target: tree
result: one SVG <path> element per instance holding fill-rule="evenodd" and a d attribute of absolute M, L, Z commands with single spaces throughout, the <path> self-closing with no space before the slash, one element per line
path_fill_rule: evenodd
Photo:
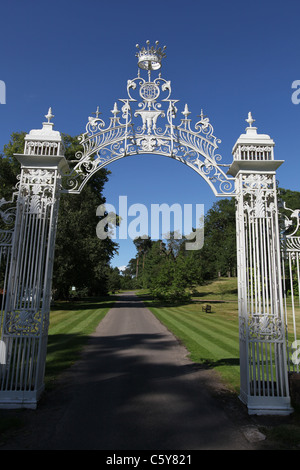
<path fill-rule="evenodd" d="M 153 241 L 147 245 L 147 249 L 144 254 L 145 261 L 138 285 L 142 285 L 145 288 L 149 288 L 154 296 L 165 301 L 170 301 L 174 302 L 186 300 L 189 296 L 193 287 L 197 284 L 201 282 L 202 278 L 199 274 L 201 270 L 199 265 L 197 275 L 196 274 L 196 267 L 197 261 L 184 248 L 185 239 L 177 240 L 173 233 L 171 233 L 169 239 L 164 241 L 161 240 Z M 136 243 L 137 250 L 141 250 L 142 240 Z"/>
<path fill-rule="evenodd" d="M 172 232 L 170 238 L 166 241 L 164 251 L 159 264 L 159 273 L 153 281 L 151 290 L 154 295 L 164 300 L 175 302 L 185 301 L 189 299 L 195 287 L 203 282 L 202 269 L 198 258 L 194 256 L 193 252 L 185 250 L 185 238 L 177 240 Z"/>
<path fill-rule="evenodd" d="M 157 279 L 160 272 L 162 266 L 166 259 L 165 244 L 160 240 L 155 241 L 151 241 L 151 248 L 147 252 L 146 256 L 146 260 L 143 271 L 142 275 L 142 279 L 140 279 L 139 285 L 141 285 L 145 288 L 149 288 L 152 289 Z"/>
<path fill-rule="evenodd" d="M 14 133 L 11 135 L 11 139 L 7 145 L 5 145 L 0 159 L 0 190 L 1 198 L 4 198 L 8 201 L 10 201 L 13 193 L 17 191 L 16 187 L 17 181 L 17 177 L 20 173 L 20 164 L 16 158 L 14 157 L 14 153 L 18 153 L 22 154 L 24 150 L 24 138 L 26 134 L 24 131 L 19 133 Z"/>
<path fill-rule="evenodd" d="M 114 293 L 121 289 L 121 276 L 118 268 L 116 267 L 114 268 L 110 267 L 108 268 L 108 272 L 107 279 L 108 277 L 107 283 L 107 287 L 109 292 Z"/>
<path fill-rule="evenodd" d="M 78 290 L 85 289 L 88 295 L 102 295 L 108 293 L 108 281 L 107 270 L 110 260 L 117 251 L 118 245 L 109 238 L 102 240 L 96 237 L 96 227 L 99 219 L 96 215 L 96 210 L 98 206 L 105 203 L 105 199 L 102 194 L 104 186 L 108 179 L 109 172 L 105 169 L 101 169 L 87 183 L 80 194 L 63 194 L 61 197 L 58 221 L 53 278 L 53 288 L 58 298 L 67 298 L 72 285 Z M 80 149 L 77 138 L 69 136 L 63 134 L 65 149 L 65 155 L 67 159 L 74 159 L 74 153 Z"/>
<path fill-rule="evenodd" d="M 129 267 L 128 267 L 120 273 L 120 279 L 121 287 L 119 287 L 123 290 L 132 290 L 136 289 L 136 286 L 135 277 L 132 273 Z M 135 274 L 135 269 L 134 272 Z"/>
<path fill-rule="evenodd" d="M 236 274 L 236 232 L 235 209 L 235 199 L 222 199 L 215 203 L 207 213 L 205 217 L 204 232 L 204 245 L 198 255 L 201 260 L 205 279 L 211 279 L 217 276 L 231 276 Z"/>
<path fill-rule="evenodd" d="M 147 253 L 150 249 L 152 245 L 152 241 L 151 240 L 148 236 L 143 236 L 145 237 L 138 237 L 134 239 L 134 243 L 136 247 L 137 251 L 136 264 L 136 278 L 137 280 L 139 276 L 140 260 L 142 257 L 142 270 L 144 269 L 145 263 L 145 258 Z"/>
<path fill-rule="evenodd" d="M 286 206 L 290 209 L 297 210 L 295 209 L 300 209 L 300 192 L 296 191 L 292 191 L 287 189 L 279 188 L 279 192 L 278 199 L 282 199 L 286 204 Z"/>

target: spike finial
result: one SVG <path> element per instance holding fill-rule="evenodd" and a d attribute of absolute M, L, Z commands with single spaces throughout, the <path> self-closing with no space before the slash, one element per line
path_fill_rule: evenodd
<path fill-rule="evenodd" d="M 47 116 L 46 114 L 45 116 L 48 121 L 48 123 L 52 123 L 50 122 L 51 120 L 54 116 L 52 113 L 52 111 L 51 107 L 49 107 L 48 112 Z"/>

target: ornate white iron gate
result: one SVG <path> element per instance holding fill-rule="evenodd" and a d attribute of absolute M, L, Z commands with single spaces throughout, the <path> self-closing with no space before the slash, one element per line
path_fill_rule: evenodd
<path fill-rule="evenodd" d="M 282 255 L 282 268 L 284 296 L 284 304 L 286 331 L 288 367 L 289 372 L 295 372 L 299 373 L 300 351 L 300 340 L 297 335 L 297 326 L 300 313 L 300 298 L 299 294 L 300 284 L 300 238 L 299 234 L 300 222 L 300 210 L 294 210 L 287 208 L 285 203 L 283 203 L 280 213 L 282 225 L 281 247 Z"/>
<path fill-rule="evenodd" d="M 236 198 L 238 281 L 240 337 L 241 398 L 248 407 L 249 413 L 267 413 L 286 414 L 291 412 L 287 372 L 286 343 L 284 324 L 284 302 L 282 289 L 279 227 L 275 175 L 281 161 L 275 161 L 273 151 L 274 143 L 269 136 L 258 134 L 249 112 L 246 134 L 241 135 L 233 148 L 233 164 L 220 164 L 221 158 L 216 152 L 219 141 L 213 134 L 213 127 L 201 110 L 200 119 L 192 129 L 188 105 L 183 108 L 181 121 L 177 122 L 177 100 L 171 99 L 171 83 L 159 75 L 153 79 L 151 74 L 160 69 L 165 50 L 158 47 L 158 42 L 152 48 L 147 41 L 147 46 L 139 49 L 137 54 L 139 69 L 146 71 L 147 79 L 142 78 L 139 71 L 136 78 L 127 82 L 127 98 L 121 100 L 121 110 L 115 102 L 108 127 L 99 116 L 99 109 L 88 121 L 85 132 L 80 138 L 83 150 L 77 153 L 75 161 L 66 162 L 59 132 L 53 130 L 51 108 L 41 130 L 32 130 L 25 138 L 24 155 L 16 155 L 22 167 L 18 190 L 16 219 L 1 331 L 1 339 L 6 355 L 1 371 L 0 407 L 35 407 L 42 391 L 51 295 L 51 284 L 58 205 L 61 192 L 78 194 L 94 173 L 111 162 L 126 156 L 151 153 L 170 157 L 187 165 L 203 177 L 217 196 L 231 196 Z"/>

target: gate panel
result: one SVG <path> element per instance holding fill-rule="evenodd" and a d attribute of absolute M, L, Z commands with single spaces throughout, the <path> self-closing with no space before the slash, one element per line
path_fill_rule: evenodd
<path fill-rule="evenodd" d="M 0 381 L 1 384 L 1 377 L 5 370 L 7 350 L 5 343 L 3 341 L 3 321 L 5 306 L 6 295 L 7 291 L 8 275 L 11 262 L 12 242 L 14 230 L 16 210 L 16 202 L 9 202 L 2 199 L 0 202 L 0 243 L 0 316 Z"/>
<path fill-rule="evenodd" d="M 294 210 L 287 208 L 284 203 L 281 209 L 280 220 L 282 227 L 281 249 L 284 298 L 285 324 L 286 331 L 287 351 L 288 368 L 289 372 L 300 372 L 299 364 L 300 360 L 300 342 L 298 336 L 298 327 L 300 315 L 300 298 L 299 294 L 300 282 L 300 238 L 299 234 L 300 218 L 300 210 Z"/>

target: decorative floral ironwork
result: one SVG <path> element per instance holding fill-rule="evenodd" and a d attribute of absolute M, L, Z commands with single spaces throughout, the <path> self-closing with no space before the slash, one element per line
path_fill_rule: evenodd
<path fill-rule="evenodd" d="M 17 185 L 19 189 L 19 195 L 18 202 L 21 203 L 26 200 L 26 202 L 29 208 L 29 213 L 34 214 L 41 214 L 42 212 L 41 208 L 45 209 L 54 202 L 54 191 L 55 187 L 54 180 L 57 176 L 57 172 L 55 170 L 33 169 L 24 169 L 21 182 Z"/>
<path fill-rule="evenodd" d="M 274 193 L 275 183 L 274 178 L 266 175 L 258 174 L 250 174 L 248 175 L 243 175 L 242 178 L 243 192 L 245 201 L 244 204 L 244 208 L 250 217 L 261 218 L 269 217 L 276 213 L 277 211 L 274 199 L 275 194 Z"/>
<path fill-rule="evenodd" d="M 4 334 L 9 335 L 36 336 L 40 335 L 42 322 L 41 321 L 41 312 L 34 309 L 21 309 L 19 310 L 15 310 L 9 315 L 7 315 L 5 321 Z"/>
<path fill-rule="evenodd" d="M 283 326 L 280 317 L 274 315 L 266 314 L 258 314 L 252 316 L 249 320 L 249 337 L 250 341 L 262 341 L 266 342 L 269 341 L 271 342 L 282 341 L 284 332 Z"/>
<path fill-rule="evenodd" d="M 78 138 L 84 150 L 76 153 L 73 169 L 64 181 L 64 192 L 80 192 L 87 180 L 100 168 L 117 159 L 130 155 L 150 153 L 171 157 L 191 167 L 207 181 L 216 195 L 234 195 L 234 178 L 229 177 L 224 171 L 220 163 L 222 157 L 215 153 L 220 142 L 213 134 L 213 128 L 209 120 L 201 111 L 200 120 L 191 128 L 190 112 L 186 104 L 183 113 L 184 118 L 176 123 L 178 100 L 171 99 L 171 82 L 162 78 L 161 74 L 153 80 L 151 76 L 151 71 L 160 68 L 161 59 L 165 54 L 157 49 L 149 47 L 138 54 L 140 68 L 148 70 L 148 79 L 142 78 L 139 72 L 137 77 L 127 81 L 127 98 L 118 100 L 122 103 L 120 111 L 116 102 L 114 106 L 108 127 L 99 116 L 100 112 L 98 107 L 94 117 L 89 117 L 85 132 Z"/>
<path fill-rule="evenodd" d="M 282 231 L 282 235 L 287 238 L 292 238 L 299 234 L 300 224 L 300 209 L 291 209 L 287 207 L 285 202 L 281 200 L 280 213 L 281 227 Z"/>
<path fill-rule="evenodd" d="M 15 223 L 16 213 L 16 204 L 14 200 L 10 201 L 6 201 L 3 197 L 0 201 L 0 216 L 3 223 L 6 229 L 10 228 L 14 228 L 13 227 Z M 6 208 L 5 210 L 5 206 L 9 206 Z M 13 197 L 14 199 L 14 194 Z"/>

